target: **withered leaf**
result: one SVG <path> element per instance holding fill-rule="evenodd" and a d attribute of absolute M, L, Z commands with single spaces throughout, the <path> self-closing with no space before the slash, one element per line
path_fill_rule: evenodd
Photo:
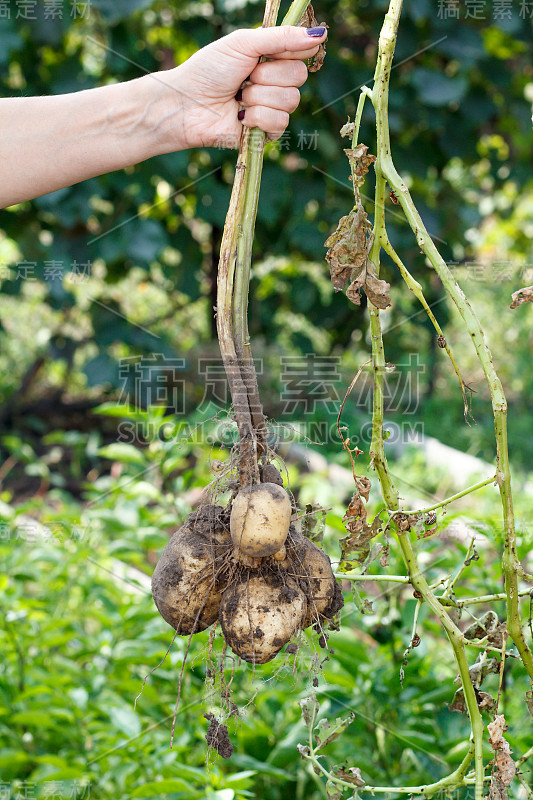
<path fill-rule="evenodd" d="M 308 28 L 321 26 L 322 27 L 328 27 L 325 22 L 318 23 L 315 17 L 312 4 L 310 3 L 304 12 L 299 22 L 299 26 Z M 325 58 L 326 52 L 325 44 L 320 44 L 316 55 L 308 59 L 308 68 L 310 72 L 317 72 L 322 66 Z"/>
<path fill-rule="evenodd" d="M 465 629 L 464 634 L 465 638 L 469 640 L 480 639 L 484 638 L 490 632 L 496 629 L 499 623 L 498 615 L 494 611 L 490 610 L 484 614 Z"/>
<path fill-rule="evenodd" d="M 496 778 L 492 777 L 489 789 L 489 793 L 487 795 L 487 800 L 508 800 L 508 795 L 505 786 L 499 782 Z"/>
<path fill-rule="evenodd" d="M 488 635 L 488 643 L 498 648 L 503 648 L 504 639 L 507 635 L 507 626 L 505 620 L 492 631 Z"/>
<path fill-rule="evenodd" d="M 467 709 L 464 694 L 462 689 L 458 689 L 455 693 L 454 697 L 451 703 L 447 704 L 449 710 L 465 714 L 467 713 Z"/>
<path fill-rule="evenodd" d="M 356 476 L 356 488 L 359 495 L 368 503 L 371 487 L 371 482 L 369 478 L 365 476 Z"/>
<path fill-rule="evenodd" d="M 356 767 L 346 767 L 342 765 L 333 768 L 333 774 L 337 777 L 362 789 L 366 784 L 365 780 L 362 777 L 360 768 Z"/>
<path fill-rule="evenodd" d="M 306 504 L 305 513 L 300 522 L 301 526 L 301 530 L 304 536 L 312 541 L 316 544 L 320 544 L 322 542 L 325 530 L 326 510 L 317 502 L 312 504 Z"/>
<path fill-rule="evenodd" d="M 355 123 L 350 121 L 348 116 L 348 122 L 344 124 L 340 130 L 341 136 L 348 137 L 352 137 L 355 129 Z"/>
<path fill-rule="evenodd" d="M 325 258 L 329 264 L 332 283 L 337 291 L 343 290 L 350 280 L 353 271 L 362 272 L 366 264 L 371 243 L 371 228 L 366 213 L 359 203 L 349 214 L 341 218 L 336 229 L 325 242 L 325 247 L 329 248 Z"/>
<path fill-rule="evenodd" d="M 496 755 L 496 768 L 493 774 L 491 784 L 491 791 L 493 782 L 498 790 L 511 784 L 516 774 L 516 766 L 511 756 L 511 750 L 509 744 L 503 736 L 503 732 L 505 727 L 505 720 L 504 715 L 496 715 L 495 719 L 486 726 L 489 733 L 489 742 Z"/>
<path fill-rule="evenodd" d="M 318 712 L 319 706 L 316 695 L 312 694 L 312 695 L 306 698 L 302 699 L 299 703 L 301 708 L 304 721 L 307 726 L 311 725 L 312 721 Z"/>
<path fill-rule="evenodd" d="M 417 533 L 417 539 L 423 539 L 428 538 L 432 536 L 437 532 L 438 528 L 438 521 L 431 527 L 426 527 Z"/>
<path fill-rule="evenodd" d="M 449 710 L 465 714 L 467 714 L 467 708 L 463 690 L 458 688 L 451 703 L 447 704 Z M 477 702 L 480 711 L 486 710 L 490 711 L 494 709 L 496 705 L 496 702 L 492 696 L 486 692 L 475 690 Z"/>
<path fill-rule="evenodd" d="M 324 243 L 329 249 L 325 257 L 330 267 L 331 279 L 336 290 L 343 290 L 350 281 L 346 296 L 356 305 L 360 305 L 361 301 L 360 289 L 364 290 L 370 302 L 377 307 L 383 309 L 391 305 L 389 293 L 390 285 L 378 277 L 369 256 L 373 239 L 371 226 L 360 199 L 359 189 L 370 166 L 375 160 L 375 156 L 368 154 L 368 147 L 361 143 L 354 148 L 345 150 L 350 162 L 354 186 L 355 204 L 351 212 L 340 219 L 337 228 Z M 354 126 L 348 122 L 341 130 L 344 136 Z"/>
<path fill-rule="evenodd" d="M 383 549 L 383 545 L 380 543 L 373 543 L 371 546 L 365 559 L 361 566 L 361 574 L 363 574 L 367 571 L 370 566 L 380 555 Z"/>
<path fill-rule="evenodd" d="M 297 743 L 297 749 L 303 759 L 304 759 L 310 756 L 310 750 L 309 746 L 305 746 L 299 743 L 298 745 Z"/>
<path fill-rule="evenodd" d="M 315 737 L 317 745 L 316 749 L 324 747 L 341 736 L 348 727 L 355 719 L 355 715 L 353 712 L 346 718 L 337 718 L 333 724 L 329 723 L 326 719 L 322 719 L 315 727 Z"/>
<path fill-rule="evenodd" d="M 376 156 L 368 153 L 368 147 L 364 144 L 360 143 L 353 149 L 345 149 L 344 151 L 348 158 L 351 167 L 353 167 L 352 176 L 353 174 L 355 182 L 359 187 L 364 181 L 364 177 L 372 163 L 376 161 Z"/>
<path fill-rule="evenodd" d="M 499 648 L 503 646 L 504 635 L 506 637 L 507 630 L 506 621 L 500 623 L 497 614 L 492 611 L 487 611 L 479 620 L 473 623 L 464 630 L 464 637 L 470 640 L 487 638 L 489 644 Z"/>
<path fill-rule="evenodd" d="M 409 514 L 399 513 L 395 515 L 394 520 L 398 530 L 404 532 L 409 531 L 418 524 L 420 519 L 420 515 L 416 514 Z"/>
<path fill-rule="evenodd" d="M 529 286 L 518 290 L 512 294 L 512 302 L 509 308 L 513 309 L 527 302 L 533 302 L 533 286 Z"/>
<path fill-rule="evenodd" d="M 390 285 L 377 277 L 373 264 L 369 261 L 369 253 L 372 242 L 371 229 L 366 213 L 359 200 L 356 205 L 348 215 L 342 217 L 335 232 L 326 240 L 325 246 L 329 248 L 325 258 L 329 264 L 332 283 L 337 291 L 344 289 L 347 283 L 351 281 L 347 291 L 348 298 L 358 306 L 361 302 L 360 289 L 364 290 L 369 300 L 378 308 L 387 308 L 391 303 L 389 293 Z"/>
<path fill-rule="evenodd" d="M 343 794 L 342 790 L 335 782 L 328 778 L 326 785 L 326 793 L 328 800 L 341 800 Z"/>
<path fill-rule="evenodd" d="M 371 553 L 370 541 L 382 530 L 382 522 L 378 514 L 374 519 L 370 526 L 367 521 L 367 511 L 364 501 L 368 501 L 371 483 L 367 477 L 361 476 L 356 476 L 356 489 L 344 516 L 343 520 L 349 535 L 340 540 L 341 550 L 341 566 L 348 554 L 354 554 L 354 560 L 363 565 Z M 381 548 L 375 551 L 375 558 L 379 555 Z"/>
<path fill-rule="evenodd" d="M 486 710 L 489 711 L 493 710 L 496 706 L 496 702 L 494 698 L 488 693 L 483 691 L 477 691 L 476 696 L 477 700 L 480 711 Z"/>
<path fill-rule="evenodd" d="M 384 568 L 389 566 L 390 545 L 388 541 L 383 548 L 380 557 L 380 566 Z"/>
<path fill-rule="evenodd" d="M 472 683 L 475 689 L 479 689 L 487 675 L 492 673 L 497 674 L 500 668 L 500 664 L 496 658 L 491 658 L 484 661 L 480 655 L 477 660 L 469 668 L 469 672 Z"/>
<path fill-rule="evenodd" d="M 367 297 L 372 304 L 378 308 L 384 309 L 391 305 L 390 294 L 389 296 L 390 284 L 383 280 L 378 278 L 375 272 L 372 262 L 368 259 L 364 267 L 361 271 L 352 281 L 347 290 L 347 297 L 358 306 L 361 302 L 360 289 L 364 290 Z"/>

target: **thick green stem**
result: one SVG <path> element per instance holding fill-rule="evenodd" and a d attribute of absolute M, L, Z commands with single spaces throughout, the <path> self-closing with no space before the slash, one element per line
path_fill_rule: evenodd
<path fill-rule="evenodd" d="M 281 25 L 297 25 L 309 4 L 309 0 L 293 0 L 293 1 L 281 23 Z"/>
<path fill-rule="evenodd" d="M 233 341 L 224 363 L 239 374 L 229 379 L 236 416 L 243 416 L 241 409 L 244 400 L 243 391 L 244 386 L 248 411 L 245 425 L 239 425 L 241 453 L 240 463 L 241 485 L 258 479 L 257 456 L 266 449 L 266 438 L 267 430 L 260 399 L 257 378 L 250 346 L 247 318 L 252 249 L 266 137 L 262 130 L 255 128 L 242 134 L 240 154 L 246 166 L 244 180 L 240 198 L 239 214 L 234 221 L 239 233 L 230 240 L 234 248 L 231 252 L 231 258 L 235 260 L 232 279 L 225 292 L 232 291 L 231 303 L 228 308 L 228 297 L 224 294 L 222 307 L 232 316 L 231 335 Z M 283 20 L 282 25 L 297 25 L 308 4 L 308 0 L 295 0 Z M 262 27 L 275 26 L 281 0 L 267 0 Z M 228 339 L 227 330 L 223 330 L 224 340 Z"/>
<path fill-rule="evenodd" d="M 379 254 L 382 245 L 387 239 L 384 216 L 385 188 L 386 175 L 383 168 L 384 161 L 391 156 L 388 123 L 388 86 L 402 4 L 402 0 L 390 0 L 389 11 L 386 16 L 379 39 L 379 51 L 374 80 L 373 102 L 376 113 L 377 142 L 375 214 L 373 234 L 374 238 L 369 258 L 379 274 Z M 462 685 L 471 725 L 476 778 L 475 787 L 475 800 L 482 800 L 484 773 L 482 746 L 483 725 L 470 675 L 464 648 L 464 637 L 432 592 L 419 567 L 408 533 L 399 533 L 398 540 L 411 582 L 420 596 L 430 607 L 442 624 L 453 650 Z M 379 311 L 369 303 L 370 326 L 374 375 L 373 421 L 370 460 L 379 477 L 383 497 L 389 509 L 395 511 L 399 509 L 399 495 L 391 476 L 384 450 L 383 423 L 383 379 L 385 361 Z"/>
<path fill-rule="evenodd" d="M 247 320 L 247 314 L 251 261 L 251 254 L 260 184 L 265 137 L 262 131 L 243 127 L 234 183 L 222 239 L 218 278 L 217 305 L 217 327 L 221 351 L 229 383 L 239 435 L 240 462 L 239 467 L 241 486 L 259 480 L 258 460 L 258 448 L 265 449 L 266 426 L 261 406 L 256 374 L 250 349 Z M 275 25 L 281 0 L 266 0 L 263 27 Z"/>
<path fill-rule="evenodd" d="M 491 398 L 494 417 L 497 459 L 497 482 L 500 490 L 504 524 L 504 552 L 502 560 L 508 603 L 507 627 L 529 675 L 533 680 L 533 655 L 527 644 L 523 633 L 517 594 L 517 576 L 519 564 L 517 555 L 507 438 L 507 405 L 501 382 L 494 368 L 490 351 L 485 340 L 483 331 L 476 315 L 429 235 L 414 204 L 407 187 L 394 166 L 391 155 L 387 112 L 388 102 L 388 84 L 394 49 L 395 33 L 401 4 L 400 0 L 392 0 L 380 38 L 380 51 L 373 92 L 373 102 L 376 112 L 378 139 L 376 173 L 381 179 L 385 177 L 393 189 L 415 235 L 418 244 L 438 274 L 445 289 L 458 308 L 473 343 L 486 378 Z M 385 242 L 384 226 L 377 227 L 375 247 Z"/>
<path fill-rule="evenodd" d="M 419 567 L 408 533 L 398 534 L 398 540 L 404 561 L 408 571 L 410 582 L 423 600 L 428 604 L 441 623 L 451 644 L 460 676 L 470 721 L 474 748 L 476 778 L 475 795 L 476 800 L 481 800 L 483 793 L 484 770 L 482 749 L 483 725 L 470 675 L 464 648 L 464 637 L 431 590 Z M 373 428 L 372 450 L 373 464 L 379 477 L 382 493 L 388 508 L 399 510 L 398 493 L 392 480 L 384 452 L 383 431 L 383 377 L 384 365 L 383 348 L 378 309 L 371 308 L 372 345 L 375 366 L 374 381 L 374 414 L 376 418 Z M 376 397 L 381 406 L 376 407 Z"/>
<path fill-rule="evenodd" d="M 496 481 L 499 487 L 503 511 L 504 529 L 504 551 L 502 560 L 508 604 L 507 626 L 510 635 L 516 645 L 529 676 L 533 679 L 533 655 L 525 640 L 521 621 L 517 595 L 519 564 L 516 547 L 509 458 L 507 440 L 507 406 L 502 386 L 493 366 L 492 357 L 484 338 L 483 331 L 476 315 L 429 236 L 407 190 L 405 185 L 390 162 L 384 164 L 384 171 L 390 184 L 396 192 L 417 239 L 419 245 L 434 267 L 448 293 L 454 301 L 465 323 L 466 328 L 472 340 L 486 378 L 491 398 L 494 417 L 497 459 Z"/>
<path fill-rule="evenodd" d="M 227 375 L 238 430 L 241 449 L 241 483 L 245 483 L 248 469 L 242 465 L 249 459 L 250 450 L 253 446 L 253 428 L 248 403 L 246 387 L 242 379 L 234 338 L 232 321 L 233 313 L 233 300 L 235 269 L 234 257 L 239 225 L 245 193 L 245 181 L 248 153 L 247 141 L 249 136 L 249 129 L 243 129 L 232 192 L 223 232 L 218 270 L 217 293 L 217 329 L 220 349 Z"/>

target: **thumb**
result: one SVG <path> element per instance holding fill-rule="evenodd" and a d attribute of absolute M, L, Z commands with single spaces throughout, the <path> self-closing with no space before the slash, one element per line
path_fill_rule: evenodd
<path fill-rule="evenodd" d="M 235 31 L 230 35 L 234 40 L 235 47 L 242 53 L 248 56 L 255 57 L 308 50 L 314 46 L 322 43 L 327 37 L 327 30 L 325 26 L 321 26 L 313 28 L 308 28 L 297 26 L 279 26 L 273 27 L 250 29 L 243 29 Z"/>

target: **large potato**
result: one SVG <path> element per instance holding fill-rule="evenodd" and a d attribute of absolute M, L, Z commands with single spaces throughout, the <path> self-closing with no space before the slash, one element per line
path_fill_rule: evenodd
<path fill-rule="evenodd" d="M 234 543 L 240 550 L 248 556 L 255 558 L 260 558 L 272 555 L 282 547 L 286 539 L 289 529 L 291 513 L 291 503 L 287 492 L 280 486 L 274 483 L 261 483 L 242 489 L 234 499 L 231 512 L 230 525 L 231 536 Z"/>
<path fill-rule="evenodd" d="M 235 653 L 248 662 L 262 664 L 272 660 L 291 637 L 302 625 L 307 609 L 307 604 L 305 596 L 295 581 L 279 571 L 265 575 L 255 574 L 245 577 L 241 582 L 229 586 L 224 592 L 220 606 L 220 621 L 225 639 Z"/>
<path fill-rule="evenodd" d="M 322 618 L 330 619 L 343 607 L 344 603 L 341 589 L 333 573 L 330 560 L 326 553 L 300 533 L 292 529 L 286 544 L 287 554 L 287 559 L 284 566 L 293 577 L 299 578 L 301 583 L 306 587 L 305 591 L 308 601 L 307 611 L 303 626 L 305 628 Z"/>
<path fill-rule="evenodd" d="M 162 554 L 152 576 L 152 592 L 155 604 L 163 618 L 181 635 L 189 635 L 206 629 L 217 620 L 221 595 L 215 584 L 215 573 L 218 569 L 223 556 L 231 547 L 231 540 L 220 519 L 222 510 L 219 506 L 205 505 L 191 515 L 183 526 L 173 534 Z"/>

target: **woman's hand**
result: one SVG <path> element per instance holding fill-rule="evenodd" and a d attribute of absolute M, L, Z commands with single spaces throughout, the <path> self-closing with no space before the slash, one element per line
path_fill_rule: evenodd
<path fill-rule="evenodd" d="M 299 103 L 298 87 L 306 81 L 307 70 L 302 60 L 314 55 L 326 37 L 326 28 L 309 29 L 285 26 L 236 31 L 203 48 L 181 65 L 171 70 L 146 75 L 134 80 L 63 95 L 0 99 L 0 161 L 2 168 L 0 187 L 0 207 L 30 199 L 88 178 L 125 167 L 162 153 L 202 146 L 238 147 L 243 125 L 260 127 L 273 140 L 279 137 L 287 125 L 290 113 Z M 235 96 L 249 75 L 250 79 L 237 100 Z M 259 64 L 262 54 L 273 60 Z"/>
<path fill-rule="evenodd" d="M 158 79 L 167 84 L 166 107 L 168 111 L 162 124 L 177 148 L 209 146 L 238 147 L 243 125 L 263 129 L 271 141 L 279 138 L 287 126 L 290 113 L 299 105 L 300 95 L 298 89 L 307 79 L 307 68 L 303 61 L 315 55 L 327 36 L 326 27 L 310 28 L 283 26 L 278 27 L 237 30 L 199 50 L 183 64 L 171 71 L 156 73 Z M 271 60 L 258 64 L 261 55 Z M 241 86 L 247 78 L 247 85 L 241 90 Z"/>

